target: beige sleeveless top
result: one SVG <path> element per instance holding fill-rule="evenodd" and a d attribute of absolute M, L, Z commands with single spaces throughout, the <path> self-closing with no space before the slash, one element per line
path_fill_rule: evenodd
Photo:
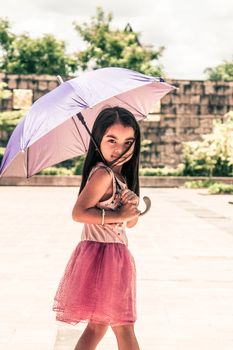
<path fill-rule="evenodd" d="M 104 224 L 103 226 L 98 224 L 84 224 L 82 233 L 81 240 L 86 240 L 102 242 L 109 243 L 120 243 L 124 244 L 128 246 L 128 241 L 125 230 L 125 223 L 118 223 L 114 224 Z M 96 164 L 96 166 L 90 171 L 89 179 L 95 171 L 101 167 L 106 169 L 110 174 L 112 178 L 113 192 L 110 198 L 104 201 L 98 202 L 96 206 L 101 209 L 104 208 L 106 211 L 111 210 L 115 210 L 121 206 L 121 202 L 120 197 L 123 189 L 127 188 L 127 185 L 118 179 L 115 175 L 111 168 L 107 167 L 105 164 L 100 162 Z"/>

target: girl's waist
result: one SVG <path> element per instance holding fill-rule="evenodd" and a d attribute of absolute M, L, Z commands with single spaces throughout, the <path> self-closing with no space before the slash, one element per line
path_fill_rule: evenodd
<path fill-rule="evenodd" d="M 118 242 L 126 244 L 128 243 L 124 224 L 106 224 L 102 226 L 103 225 L 91 224 L 84 224 L 83 230 L 82 233 L 82 239 L 87 239 L 104 242 Z"/>

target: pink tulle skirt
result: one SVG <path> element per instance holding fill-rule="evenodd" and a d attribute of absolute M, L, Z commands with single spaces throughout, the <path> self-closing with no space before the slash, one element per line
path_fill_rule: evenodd
<path fill-rule="evenodd" d="M 136 320 L 136 275 L 134 259 L 126 245 L 119 243 L 105 243 L 93 241 L 81 241 L 73 252 L 67 265 L 54 299 L 53 309 L 56 313 L 56 320 L 72 324 L 76 324 L 83 321 L 111 325 L 133 324 Z"/>

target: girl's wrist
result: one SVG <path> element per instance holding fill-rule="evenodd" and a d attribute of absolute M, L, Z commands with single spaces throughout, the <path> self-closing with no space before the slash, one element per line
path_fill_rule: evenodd
<path fill-rule="evenodd" d="M 115 211 L 109 210 L 105 210 L 103 207 L 100 212 L 100 223 L 103 227 L 106 224 L 118 223 L 122 223 L 126 221 L 126 220 L 122 214 L 120 210 Z"/>

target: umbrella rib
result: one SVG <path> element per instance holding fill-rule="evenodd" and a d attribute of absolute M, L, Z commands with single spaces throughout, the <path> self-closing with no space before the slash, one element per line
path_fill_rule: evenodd
<path fill-rule="evenodd" d="M 75 125 L 76 129 L 83 144 L 85 151 L 86 153 L 87 151 L 87 150 L 83 139 L 79 129 L 75 121 L 75 119 L 73 115 L 72 119 Z"/>
<path fill-rule="evenodd" d="M 29 146 L 26 150 L 26 177 L 29 178 L 28 173 L 28 169 L 29 155 Z"/>
<path fill-rule="evenodd" d="M 148 117 L 142 113 L 137 109 L 131 105 L 127 102 L 121 99 L 117 96 L 114 96 L 115 98 L 129 106 L 131 108 L 132 108 L 138 113 L 142 116 L 146 118 Z"/>

